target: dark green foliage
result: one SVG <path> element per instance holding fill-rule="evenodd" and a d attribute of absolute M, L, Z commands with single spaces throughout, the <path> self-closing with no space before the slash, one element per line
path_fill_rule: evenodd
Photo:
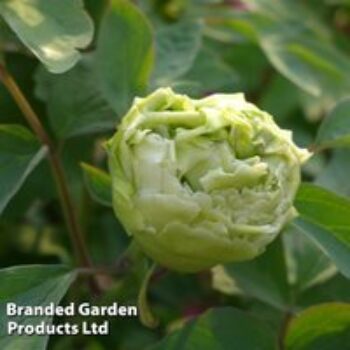
<path fill-rule="evenodd" d="M 0 85 L 0 306 L 0 348 L 14 350 L 60 349 L 181 350 L 350 350 L 350 344 L 350 133 L 350 2 L 346 0 L 135 0 L 1 0 L 0 5 L 0 75 L 3 81 L 3 67 L 11 74 L 38 115 L 62 163 L 74 212 L 84 233 L 83 237 L 96 269 L 77 266 L 50 164 L 50 151 L 23 117 L 20 107 L 4 84 Z M 179 274 L 157 267 L 150 280 L 144 283 L 151 264 L 132 242 L 113 214 L 111 183 L 107 170 L 105 144 L 135 97 L 144 95 L 161 86 L 171 86 L 174 90 L 197 98 L 216 92 L 243 92 L 249 100 L 272 114 L 281 127 L 292 130 L 295 143 L 316 152 L 303 170 L 303 183 L 294 204 L 300 215 L 263 254 L 254 260 L 192 275 Z M 43 337 L 10 337 L 6 335 L 5 305 L 9 300 L 30 305 L 46 305 L 51 302 L 60 303 L 89 301 L 95 304 L 136 304 L 141 285 L 148 287 L 141 299 L 160 322 L 157 329 L 147 329 L 136 319 L 111 318 L 110 335 L 102 337 Z M 102 292 L 97 299 L 93 297 L 87 279 L 94 274 Z M 38 323 L 44 319 L 26 317 L 25 323 Z M 61 322 L 69 319 L 56 318 L 53 322 Z"/>

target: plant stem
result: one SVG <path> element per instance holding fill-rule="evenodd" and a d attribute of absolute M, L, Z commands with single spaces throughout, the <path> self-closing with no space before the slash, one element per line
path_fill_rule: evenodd
<path fill-rule="evenodd" d="M 278 337 L 278 349 L 280 350 L 284 350 L 285 348 L 285 339 L 289 324 L 293 316 L 293 313 L 290 311 L 286 311 L 286 312 L 284 315 L 280 329 Z"/>
<path fill-rule="evenodd" d="M 0 64 L 0 79 L 11 95 L 22 112 L 26 120 L 43 145 L 48 146 L 48 157 L 59 194 L 60 200 L 71 241 L 73 245 L 75 257 L 81 267 L 90 268 L 93 266 L 85 243 L 83 234 L 78 220 L 76 215 L 76 211 L 67 184 L 66 178 L 62 164 L 56 148 L 50 137 L 44 128 L 35 112 L 12 76 L 3 65 Z"/>

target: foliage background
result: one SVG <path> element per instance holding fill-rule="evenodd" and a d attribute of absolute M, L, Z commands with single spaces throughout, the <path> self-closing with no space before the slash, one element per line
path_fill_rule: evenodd
<path fill-rule="evenodd" d="M 132 2 L 124 0 L 0 0 L 0 45 L 1 49 L 0 124 L 0 343 L 1 349 L 44 349 L 75 349 L 231 349 L 350 350 L 350 150 L 350 2 L 345 0 L 141 0 Z M 229 265 L 193 275 L 178 274 L 158 268 L 149 281 L 145 280 L 150 263 L 135 250 L 112 212 L 105 153 L 102 145 L 113 133 L 116 125 L 135 97 L 149 92 L 160 86 L 172 86 L 176 91 L 199 97 L 215 92 L 244 92 L 248 100 L 271 113 L 280 126 L 293 130 L 295 142 L 314 151 L 314 156 L 303 169 L 304 183 L 295 202 L 300 215 L 260 257 L 251 262 Z M 5 305 L 8 300 L 33 305 L 60 302 L 87 300 L 99 304 L 114 302 L 130 304 L 138 301 L 147 317 L 147 301 L 159 323 L 156 329 L 145 328 L 137 319 L 110 319 L 112 332 L 106 337 L 10 337 L 6 335 Z M 75 257 L 64 215 L 50 167 L 56 161 L 62 166 L 72 212 L 83 233 L 83 243 L 77 246 Z M 34 110 L 46 134 L 35 128 L 30 132 L 30 113 L 26 100 Z M 85 244 L 94 266 L 80 252 Z M 142 285 L 147 288 L 147 296 L 139 292 Z M 28 319 L 24 322 L 38 323 L 41 319 Z"/>

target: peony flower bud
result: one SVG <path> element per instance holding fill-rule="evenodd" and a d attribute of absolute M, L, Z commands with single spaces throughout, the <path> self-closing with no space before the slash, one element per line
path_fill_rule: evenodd
<path fill-rule="evenodd" d="M 175 93 L 169 88 L 161 88 L 145 98 L 137 98 L 129 111 L 123 119 L 117 132 L 108 143 L 109 164 L 113 186 L 113 202 L 115 212 L 128 233 L 132 236 L 147 255 L 163 266 L 179 271 L 194 272 L 222 263 L 252 259 L 263 252 L 268 245 L 288 222 L 296 216 L 293 201 L 300 182 L 300 166 L 310 155 L 307 150 L 298 148 L 292 141 L 291 132 L 279 128 L 269 114 L 260 110 L 254 105 L 245 101 L 243 94 L 216 94 L 197 100 Z"/>

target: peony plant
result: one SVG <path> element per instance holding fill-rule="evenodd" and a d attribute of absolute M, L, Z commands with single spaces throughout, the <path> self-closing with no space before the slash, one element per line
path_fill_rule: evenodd
<path fill-rule="evenodd" d="M 116 133 L 107 144 L 113 188 L 113 205 L 116 214 L 128 233 L 133 236 L 137 243 L 146 254 L 160 264 L 174 270 L 186 272 L 194 272 L 223 263 L 253 259 L 264 251 L 266 247 L 296 215 L 293 201 L 300 182 L 300 167 L 310 156 L 309 152 L 296 146 L 292 140 L 292 133 L 277 126 L 272 116 L 246 101 L 243 94 L 216 94 L 197 100 L 176 93 L 169 88 L 161 88 L 144 98 L 137 98 L 123 119 Z"/>

